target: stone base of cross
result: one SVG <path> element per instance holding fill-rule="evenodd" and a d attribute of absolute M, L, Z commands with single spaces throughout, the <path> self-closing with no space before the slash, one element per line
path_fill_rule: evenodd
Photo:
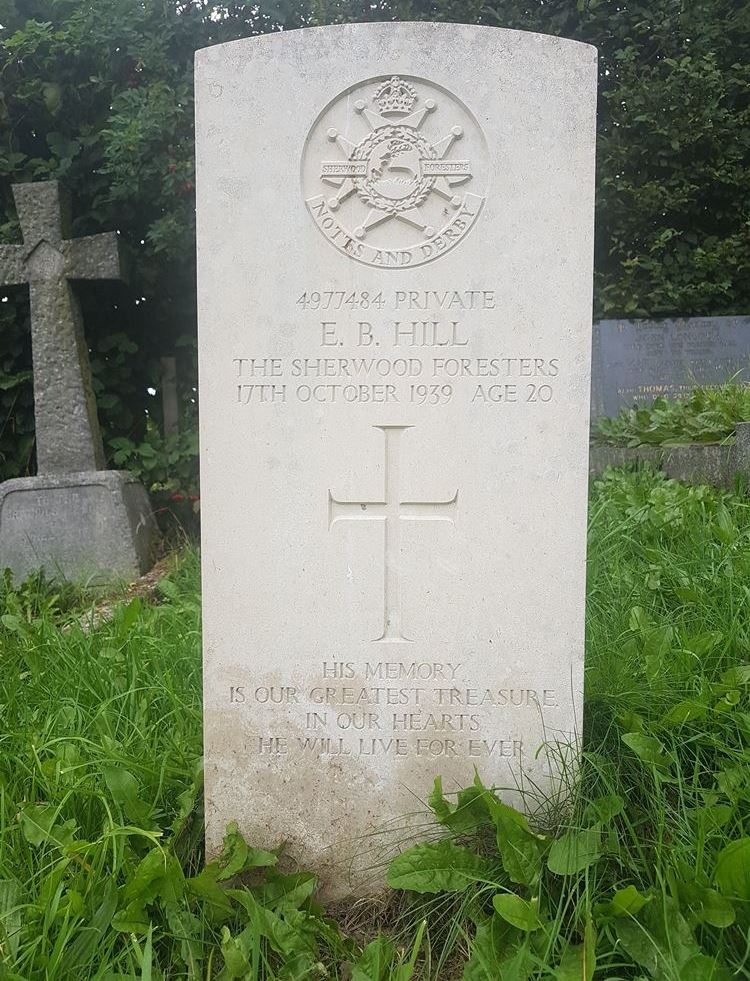
<path fill-rule="evenodd" d="M 0 483 L 0 569 L 10 568 L 17 583 L 41 569 L 49 578 L 70 580 L 85 586 L 122 580 L 130 581 L 149 569 L 155 560 L 156 528 L 151 505 L 144 487 L 128 472 L 100 470 L 66 474 L 56 474 L 14 479 Z"/>
<path fill-rule="evenodd" d="M 42 567 L 51 575 L 84 581 L 134 577 L 149 568 L 156 528 L 145 490 L 127 473 L 107 471 L 80 308 L 70 281 L 120 278 L 120 255 L 117 234 L 108 232 L 75 239 L 70 237 L 70 208 L 56 181 L 14 185 L 13 191 L 24 243 L 0 246 L 0 287 L 28 285 L 30 301 L 36 435 L 37 476 L 0 483 L 0 569 L 10 568 L 18 579 Z"/>

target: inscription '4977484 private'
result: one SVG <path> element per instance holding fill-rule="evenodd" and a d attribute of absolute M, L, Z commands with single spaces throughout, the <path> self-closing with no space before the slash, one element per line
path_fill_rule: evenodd
<path fill-rule="evenodd" d="M 448 789 L 472 781 L 474 767 L 517 802 L 529 787 L 547 788 L 555 778 L 554 758 L 575 740 L 581 710 L 592 252 L 595 52 L 578 43 L 509 31 L 434 24 L 372 24 L 308 30 L 220 45 L 198 53 L 196 64 L 207 850 L 215 852 L 231 819 L 252 841 L 270 848 L 284 841 L 299 860 L 318 869 L 331 892 L 370 889 L 363 835 L 413 810 L 438 771 Z M 295 113 L 278 113 L 278 91 L 294 93 Z"/>

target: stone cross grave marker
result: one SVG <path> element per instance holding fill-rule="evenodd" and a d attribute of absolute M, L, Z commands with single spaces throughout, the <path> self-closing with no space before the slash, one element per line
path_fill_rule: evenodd
<path fill-rule="evenodd" d="M 0 486 L 0 568 L 9 567 L 20 577 L 37 568 L 72 578 L 83 579 L 136 575 L 147 566 L 154 529 L 145 492 L 128 474 L 105 471 L 105 460 L 80 309 L 70 280 L 120 279 L 119 247 L 116 233 L 105 233 L 71 239 L 69 202 L 55 181 L 14 185 L 13 191 L 23 238 L 22 245 L 0 245 L 0 286 L 28 285 L 30 299 L 37 465 L 38 477 L 7 481 Z"/>
<path fill-rule="evenodd" d="M 555 787 L 561 756 L 574 763 L 581 716 L 590 357 L 596 55 L 593 48 L 572 41 L 496 29 L 425 23 L 350 25 L 291 32 L 219 45 L 199 52 L 196 59 L 201 442 L 204 609 L 206 808 L 208 853 L 215 853 L 231 820 L 257 845 L 286 843 L 295 858 L 318 869 L 331 893 L 375 889 L 366 868 L 389 835 L 364 837 L 387 824 L 398 837 L 439 773 L 449 791 L 470 783 L 475 769 L 514 802 Z"/>

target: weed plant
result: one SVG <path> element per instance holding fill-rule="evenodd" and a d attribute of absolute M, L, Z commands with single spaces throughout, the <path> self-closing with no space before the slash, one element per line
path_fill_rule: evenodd
<path fill-rule="evenodd" d="M 53 592 L 39 579 L 17 589 L 0 587 L 0 981 L 123 981 L 127 979 L 339 979 L 349 981 L 453 981 L 726 981 L 750 978 L 750 758 L 750 617 L 750 505 L 744 496 L 678 484 L 651 473 L 612 472 L 596 483 L 591 495 L 587 637 L 587 672 L 582 763 L 562 800 L 531 800 L 528 818 L 507 807 L 480 780 L 448 800 L 437 780 L 429 801 L 444 837 L 410 843 L 386 870 L 392 893 L 377 915 L 360 906 L 360 923 L 332 919 L 316 901 L 312 873 L 281 874 L 276 854 L 255 848 L 229 827 L 221 857 L 204 866 L 202 848 L 201 727 L 198 562 L 191 552 L 163 584 L 158 605 L 134 600 L 93 631 L 82 628 L 80 595 Z"/>
<path fill-rule="evenodd" d="M 651 405 L 624 409 L 614 418 L 603 417 L 594 421 L 592 439 L 596 444 L 629 447 L 652 445 L 699 443 L 728 443 L 733 441 L 737 422 L 750 421 L 750 386 L 738 384 L 727 384 L 719 386 L 696 387 L 685 399 L 656 398 Z"/>

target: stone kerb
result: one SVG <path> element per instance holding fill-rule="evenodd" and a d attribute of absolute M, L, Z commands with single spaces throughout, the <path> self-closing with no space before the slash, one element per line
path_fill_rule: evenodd
<path fill-rule="evenodd" d="M 706 483 L 720 488 L 729 489 L 734 488 L 736 475 L 742 474 L 750 478 L 750 422 L 737 423 L 735 443 L 719 444 L 677 444 L 658 446 L 618 447 L 602 445 L 592 445 L 590 449 L 589 470 L 592 476 L 600 475 L 606 468 L 642 464 L 651 465 L 660 469 L 670 478 L 690 483 Z"/>

